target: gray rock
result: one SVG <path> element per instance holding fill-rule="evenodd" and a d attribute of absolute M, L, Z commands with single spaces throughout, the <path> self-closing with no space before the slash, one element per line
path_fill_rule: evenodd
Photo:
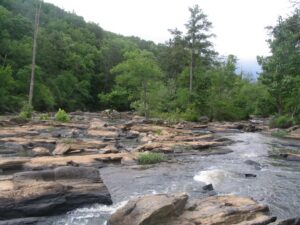
<path fill-rule="evenodd" d="M 212 184 L 209 184 L 202 187 L 202 189 L 206 191 L 213 191 L 214 189 Z"/>
<path fill-rule="evenodd" d="M 115 212 L 108 221 L 106 225 L 155 225 L 157 224 L 166 218 L 178 215 L 180 215 L 186 204 L 188 197 L 186 194 L 170 195 L 161 194 L 161 195 L 146 196 L 137 198 L 129 201 L 125 206 Z"/>
<path fill-rule="evenodd" d="M 88 204 L 98 203 L 108 205 L 112 204 L 111 196 L 102 181 L 98 169 L 87 167 L 78 167 L 66 166 L 64 167 L 59 167 L 53 170 L 32 171 L 17 173 L 13 176 L 13 190 L 4 191 L 0 193 L 0 220 L 14 219 L 18 218 L 48 216 L 60 214 Z"/>
<path fill-rule="evenodd" d="M 282 220 L 284 221 L 280 221 L 275 225 L 300 225 L 300 218 L 291 218 L 293 219 Z"/>
<path fill-rule="evenodd" d="M 32 217 L 30 218 L 13 219 L 11 220 L 0 221 L 0 225 L 52 225 L 53 223 L 54 222 L 48 219 L 50 218 L 42 217 Z"/>
<path fill-rule="evenodd" d="M 234 196 L 216 196 L 193 200 L 187 203 L 187 195 L 183 194 L 171 195 L 161 194 L 159 195 L 150 195 L 136 198 L 129 201 L 126 205 L 115 212 L 108 221 L 107 225 L 193 225 L 198 224 L 209 225 L 213 224 L 236 225 L 246 224 L 253 225 L 265 225 L 275 221 L 277 218 L 269 216 L 268 212 L 269 210 L 267 206 L 260 204 L 249 198 Z"/>

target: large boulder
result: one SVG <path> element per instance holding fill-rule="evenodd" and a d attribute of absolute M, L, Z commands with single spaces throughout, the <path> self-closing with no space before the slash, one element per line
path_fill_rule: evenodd
<path fill-rule="evenodd" d="M 186 204 L 188 197 L 184 192 L 183 194 L 173 195 L 167 195 L 163 194 L 159 195 L 150 195 L 130 200 L 126 205 L 115 212 L 108 221 L 106 225 L 155 225 L 164 220 L 171 217 L 180 215 Z"/>
<path fill-rule="evenodd" d="M 213 196 L 205 199 L 197 200 L 190 202 L 186 209 L 180 217 L 176 218 L 176 221 L 170 221 L 167 225 L 188 225 L 192 224 L 211 225 L 220 225 L 218 224 L 227 225 L 262 225 L 270 223 L 276 220 L 276 218 L 268 216 L 269 208 L 265 205 L 259 204 L 251 198 L 240 197 L 236 196 Z"/>
<path fill-rule="evenodd" d="M 0 220 L 9 219 L 13 219 L 25 217 L 32 217 L 47 216 L 64 213 L 65 212 L 87 204 L 97 203 L 108 204 L 106 205 L 112 204 L 111 196 L 102 181 L 98 169 L 87 167 L 78 167 L 66 166 L 64 167 L 59 167 L 53 170 L 32 171 L 26 172 L 16 173 L 13 178 L 13 189 L 0 192 Z"/>
<path fill-rule="evenodd" d="M 163 194 L 158 195 L 146 196 L 130 200 L 126 205 L 115 212 L 108 221 L 107 225 L 194 225 L 196 224 L 207 225 L 264 225 L 275 221 L 277 219 L 268 215 L 269 210 L 267 206 L 258 203 L 250 198 L 234 196 L 216 196 L 195 200 L 187 203 L 188 198 L 186 194 L 169 195 Z"/>

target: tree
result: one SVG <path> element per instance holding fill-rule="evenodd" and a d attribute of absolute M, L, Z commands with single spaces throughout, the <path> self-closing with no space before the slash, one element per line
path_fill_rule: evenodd
<path fill-rule="evenodd" d="M 149 103 L 149 94 L 154 87 L 155 89 L 155 84 L 161 77 L 161 71 L 152 53 L 145 50 L 138 50 L 136 51 L 128 52 L 124 54 L 125 60 L 113 68 L 110 72 L 117 74 L 116 82 L 119 87 L 123 87 L 127 92 L 135 107 L 141 110 L 147 119 L 149 117 L 149 113 L 151 109 L 151 105 Z"/>
<path fill-rule="evenodd" d="M 189 87 L 190 95 L 192 94 L 193 84 L 193 71 L 195 67 L 196 61 L 196 56 L 199 60 L 200 57 L 208 57 L 212 52 L 211 48 L 213 44 L 208 39 L 215 35 L 208 33 L 212 26 L 212 23 L 207 20 L 207 17 L 199 7 L 200 6 L 196 5 L 189 9 L 190 13 L 190 19 L 186 25 L 187 31 L 186 39 L 188 42 L 188 47 L 190 51 L 191 56 L 190 61 Z"/>
<path fill-rule="evenodd" d="M 267 57 L 258 57 L 258 61 L 263 70 L 259 78 L 261 81 L 267 88 L 272 97 L 274 98 L 278 113 L 283 114 L 288 113 L 292 115 L 300 113 L 298 107 L 293 107 L 292 102 L 297 102 L 299 89 L 299 84 L 300 68 L 299 64 L 300 60 L 300 35 L 299 31 L 300 27 L 300 16 L 299 11 L 296 10 L 292 16 L 284 20 L 280 17 L 278 23 L 275 27 L 269 27 L 270 33 L 270 38 L 268 41 L 272 55 Z"/>
<path fill-rule="evenodd" d="M 36 58 L 37 40 L 39 28 L 40 19 L 40 15 L 42 3 L 43 2 L 39 0 L 39 4 L 36 7 L 35 24 L 34 34 L 33 43 L 32 60 L 31 78 L 30 82 L 29 99 L 29 105 L 32 106 L 33 93 L 34 85 L 35 70 Z"/>

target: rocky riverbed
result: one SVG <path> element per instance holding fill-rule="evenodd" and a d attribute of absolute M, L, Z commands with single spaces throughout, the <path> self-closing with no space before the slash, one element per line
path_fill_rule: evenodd
<path fill-rule="evenodd" d="M 142 179 L 158 169 L 155 176 L 150 180 L 158 190 L 163 178 L 167 179 L 172 169 L 181 168 L 180 176 L 187 177 L 191 168 L 187 160 L 195 158 L 200 159 L 221 157 L 225 154 L 234 154 L 234 149 L 227 147 L 239 142 L 227 134 L 266 130 L 265 125 L 247 122 L 235 123 L 178 123 L 174 124 L 159 120 L 149 120 L 127 113 L 119 113 L 113 114 L 105 112 L 100 113 L 71 113 L 72 121 L 68 123 L 61 123 L 51 120 L 45 121 L 33 120 L 27 123 L 9 118 L 2 118 L 0 126 L 0 224 L 95 224 L 92 219 L 75 223 L 64 222 L 58 216 L 72 210 L 94 204 L 109 205 L 127 200 L 136 195 L 130 186 L 147 189 L 147 183 L 126 184 L 128 191 L 123 190 L 121 196 L 118 192 L 131 178 L 138 177 Z M 218 190 L 214 192 L 214 184 L 201 191 L 190 191 L 182 186 L 178 186 L 172 190 L 171 184 L 169 193 L 188 191 L 192 202 L 196 201 L 193 214 L 205 207 L 215 206 L 214 212 L 234 214 L 231 218 L 243 218 L 223 224 L 242 224 L 243 219 L 251 224 L 260 224 L 248 221 L 262 221 L 266 224 L 274 220 L 275 215 L 270 216 L 267 212 L 267 206 L 262 206 L 255 201 L 238 197 L 217 197 L 213 198 L 208 196 L 218 194 Z M 170 218 L 180 217 L 184 224 L 216 224 L 210 221 L 213 216 L 207 215 L 200 220 L 186 219 L 186 215 L 193 212 L 186 202 L 182 206 L 181 212 L 176 214 L 176 208 L 161 220 L 167 219 L 169 224 L 174 224 Z M 144 151 L 160 152 L 166 155 L 167 161 L 158 166 L 150 166 L 138 165 L 137 160 L 139 153 Z M 290 152 L 278 152 L 271 157 L 280 157 L 285 160 L 298 160 L 298 150 Z M 256 174 L 240 171 L 240 175 L 248 179 L 255 178 Z M 261 164 L 255 161 L 248 160 L 250 166 L 261 168 Z M 172 195 L 163 196 L 172 202 Z M 255 215 L 251 214 L 256 206 L 260 210 L 255 210 Z M 138 223 L 131 224 L 152 224 L 147 222 Z M 147 193 L 139 190 L 138 195 Z M 146 198 L 156 199 L 155 195 Z M 221 216 L 218 220 L 227 219 Z M 158 168 L 162 166 L 165 172 Z M 240 215 L 241 209 L 245 214 Z"/>

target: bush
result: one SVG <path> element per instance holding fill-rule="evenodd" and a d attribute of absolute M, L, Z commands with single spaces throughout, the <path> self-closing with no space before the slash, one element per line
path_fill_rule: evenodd
<path fill-rule="evenodd" d="M 30 119 L 32 116 L 33 108 L 30 104 L 26 103 L 25 103 L 22 108 L 20 113 L 19 114 L 19 118 L 24 119 Z"/>
<path fill-rule="evenodd" d="M 284 130 L 279 130 L 271 133 L 272 136 L 281 138 L 287 136 L 288 134 L 288 132 Z"/>
<path fill-rule="evenodd" d="M 288 116 L 287 115 L 283 115 L 281 116 L 277 116 L 273 118 L 270 122 L 270 127 L 273 128 L 288 128 L 294 125 L 294 120 Z"/>
<path fill-rule="evenodd" d="M 150 164 L 154 164 L 162 162 L 166 160 L 166 158 L 164 154 L 160 153 L 154 153 L 151 152 L 147 153 L 143 153 L 139 154 L 138 159 L 138 163 L 143 165 Z"/>
<path fill-rule="evenodd" d="M 49 115 L 47 114 L 41 114 L 39 118 L 41 120 L 49 120 Z"/>
<path fill-rule="evenodd" d="M 64 122 L 68 122 L 70 121 L 70 117 L 69 116 L 63 109 L 59 109 L 57 113 L 55 115 L 55 120 L 57 121 Z"/>
<path fill-rule="evenodd" d="M 199 115 L 198 114 L 195 108 L 196 107 L 191 106 L 189 107 L 188 107 L 186 111 L 183 113 L 182 114 L 182 118 L 187 121 L 193 122 L 197 122 L 198 120 Z"/>

